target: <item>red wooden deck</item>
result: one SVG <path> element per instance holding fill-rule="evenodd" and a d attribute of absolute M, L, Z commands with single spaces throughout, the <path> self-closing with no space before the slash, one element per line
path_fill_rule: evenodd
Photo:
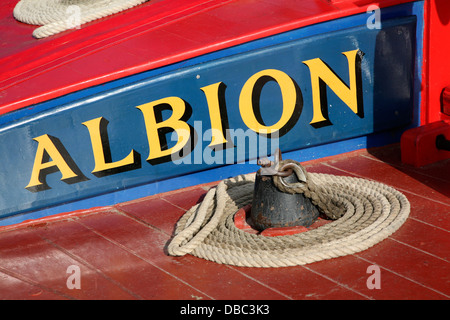
<path fill-rule="evenodd" d="M 115 206 L 70 213 L 0 229 L 0 299 L 92 299 L 229 300 L 253 300 L 344 299 L 348 300 L 371 299 L 422 299 L 445 300 L 450 298 L 449 260 L 450 220 L 450 159 L 418 169 L 400 164 L 399 145 L 394 145 L 372 150 L 362 150 L 305 163 L 307 170 L 374 179 L 395 187 L 405 193 L 411 202 L 412 211 L 406 223 L 388 239 L 361 253 L 302 266 L 276 269 L 243 268 L 216 264 L 192 256 L 178 257 L 167 256 L 164 249 L 170 238 L 176 222 L 183 213 L 199 200 L 213 184 L 194 187 L 149 197 Z M 372 265 L 380 266 L 380 289 L 368 289 L 366 282 L 369 276 L 366 269 Z M 80 288 L 69 289 L 66 282 L 72 274 L 66 271 L 72 265 L 80 267 Z"/>

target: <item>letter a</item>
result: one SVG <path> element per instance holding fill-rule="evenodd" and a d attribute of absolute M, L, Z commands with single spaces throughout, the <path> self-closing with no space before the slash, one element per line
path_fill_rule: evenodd
<path fill-rule="evenodd" d="M 71 274 L 68 278 L 66 282 L 66 284 L 67 288 L 71 290 L 74 289 L 81 289 L 81 274 L 80 267 L 76 265 L 72 265 L 67 268 L 66 274 L 67 273 Z"/>
<path fill-rule="evenodd" d="M 29 184 L 25 188 L 30 191 L 35 192 L 50 189 L 45 180 L 47 174 L 59 171 L 61 172 L 62 176 L 61 180 L 69 184 L 79 182 L 87 179 L 81 172 L 62 144 L 58 139 L 47 134 L 34 138 L 39 144 L 36 152 L 34 164 Z"/>
<path fill-rule="evenodd" d="M 366 273 L 371 274 L 369 273 L 374 273 L 370 276 L 369 276 L 366 282 L 367 288 L 371 290 L 376 289 L 381 289 L 381 274 L 380 267 L 376 265 L 372 265 L 367 268 L 367 269 Z"/>

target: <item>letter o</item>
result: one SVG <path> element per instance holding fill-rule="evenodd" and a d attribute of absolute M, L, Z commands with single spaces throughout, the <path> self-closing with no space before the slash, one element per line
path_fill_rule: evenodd
<path fill-rule="evenodd" d="M 241 91 L 239 99 L 239 109 L 243 120 L 248 128 L 258 133 L 271 134 L 282 129 L 282 128 L 288 124 L 297 107 L 297 89 L 293 79 L 284 72 L 274 69 L 269 69 L 258 72 L 249 78 L 244 85 Z M 282 98 L 282 115 L 278 122 L 270 126 L 261 123 L 258 119 L 255 113 L 254 96 L 254 90 L 258 81 L 265 78 L 268 78 L 275 81 L 280 87 Z"/>

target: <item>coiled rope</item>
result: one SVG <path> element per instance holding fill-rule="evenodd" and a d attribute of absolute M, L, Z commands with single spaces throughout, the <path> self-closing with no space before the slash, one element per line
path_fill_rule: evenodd
<path fill-rule="evenodd" d="M 81 25 L 131 8 L 149 0 L 20 0 L 14 8 L 13 14 L 16 19 L 27 24 L 38 25 L 43 26 L 34 30 L 33 36 L 37 38 L 42 38 L 50 36 L 69 29 L 77 28 Z"/>
<path fill-rule="evenodd" d="M 267 237 L 246 232 L 237 228 L 234 223 L 233 218 L 236 211 L 246 205 L 251 204 L 255 178 L 255 174 L 242 175 L 221 181 L 217 187 L 209 190 L 202 202 L 194 206 L 183 215 L 177 224 L 174 236 L 168 246 L 168 255 L 179 256 L 190 254 L 208 260 L 223 264 L 248 267 L 283 267 L 300 265 L 351 254 L 365 250 L 385 239 L 397 230 L 406 220 L 410 211 L 409 201 L 402 193 L 386 185 L 365 179 L 317 173 L 306 173 L 306 182 L 287 185 L 278 177 L 273 177 L 276 186 L 290 193 L 303 192 L 318 208 L 335 221 L 309 231 L 289 236 Z M 286 163 L 293 160 L 280 161 L 280 166 Z M 300 164 L 295 163 L 303 169 Z"/>

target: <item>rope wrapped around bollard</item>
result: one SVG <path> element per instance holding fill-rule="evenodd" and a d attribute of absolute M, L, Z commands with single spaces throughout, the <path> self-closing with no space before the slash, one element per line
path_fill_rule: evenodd
<path fill-rule="evenodd" d="M 274 184 L 284 192 L 293 193 L 303 193 L 325 214 L 334 221 L 313 230 L 293 235 L 270 237 L 249 233 L 239 229 L 235 225 L 233 219 L 237 210 L 251 203 L 255 178 L 255 174 L 241 175 L 221 181 L 217 187 L 209 190 L 202 202 L 194 206 L 183 215 L 177 224 L 174 236 L 168 246 L 168 255 L 177 256 L 188 254 L 219 263 L 247 267 L 281 267 L 301 265 L 351 254 L 365 250 L 380 242 L 399 229 L 409 216 L 410 208 L 409 202 L 403 194 L 387 185 L 366 179 L 317 173 L 307 173 L 300 163 L 290 160 L 284 160 L 279 163 L 280 168 L 287 165 L 299 176 L 300 183 L 286 184 L 281 176 L 274 178 Z M 306 181 L 301 180 L 306 176 Z"/>

